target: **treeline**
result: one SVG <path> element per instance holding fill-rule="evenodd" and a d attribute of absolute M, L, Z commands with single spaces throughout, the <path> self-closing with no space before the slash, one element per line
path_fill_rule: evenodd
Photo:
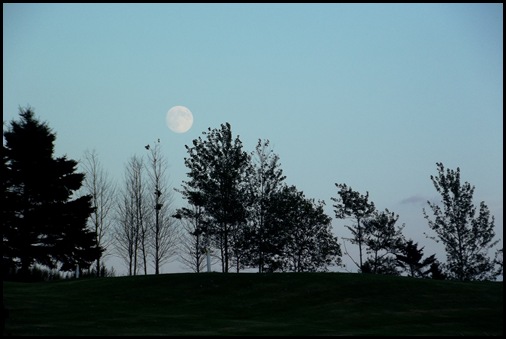
<path fill-rule="evenodd" d="M 65 272 L 73 271 L 78 267 L 100 276 L 108 274 L 103 264 L 105 256 L 113 254 L 122 257 L 130 275 L 160 273 L 162 265 L 176 259 L 194 273 L 210 270 L 211 265 L 219 265 L 222 272 L 237 272 L 252 268 L 260 272 L 310 272 L 327 271 L 342 264 L 342 256 L 348 254 L 360 273 L 406 275 L 423 278 L 469 280 L 493 280 L 502 273 L 502 247 L 493 258 L 487 253 L 500 241 L 495 239 L 494 218 L 482 201 L 477 214 L 472 201 L 474 186 L 460 182 L 460 170 L 446 170 L 442 163 L 437 163 L 438 175 L 430 178 L 443 199 L 440 204 L 428 203 L 433 216 L 423 211 L 429 227 L 436 235 L 431 238 L 444 244 L 447 256 L 444 263 L 438 262 L 434 254 L 427 256 L 413 239 L 406 239 L 402 233 L 404 225 L 396 225 L 399 216 L 388 210 L 378 211 L 367 193 L 361 194 L 345 184 L 336 183 L 337 193 L 332 199 L 336 218 L 351 221 L 345 226 L 351 234 L 349 241 L 358 248 L 358 258 L 351 257 L 342 241 L 333 234 L 331 217 L 324 213 L 324 201 L 308 198 L 296 186 L 288 184 L 281 168 L 279 156 L 270 148 L 268 140 L 259 140 L 253 152 L 245 151 L 239 136 L 233 136 L 230 124 L 226 123 L 215 129 L 210 128 L 186 147 L 188 155 L 184 160 L 188 173 L 180 188 L 173 190 L 167 184 L 167 164 L 159 140 L 145 146 L 146 156 L 132 156 L 126 164 L 124 182 L 116 186 L 101 165 L 96 151 L 87 151 L 80 163 L 83 173 L 78 173 L 78 162 L 65 157 L 53 158 L 55 135 L 48 126 L 35 118 L 33 109 L 20 109 L 20 120 L 11 122 L 4 134 L 2 172 L 2 186 L 3 271 L 4 277 L 24 274 L 37 265 Z M 187 206 L 173 207 L 173 193 L 181 194 Z"/>

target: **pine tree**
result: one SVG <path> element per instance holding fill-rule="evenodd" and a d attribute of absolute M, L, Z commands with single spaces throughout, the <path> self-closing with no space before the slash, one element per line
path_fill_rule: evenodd
<path fill-rule="evenodd" d="M 426 277 L 437 268 L 437 260 L 434 254 L 422 260 L 423 256 L 423 251 L 424 247 L 419 248 L 417 243 L 410 239 L 401 245 L 398 249 L 398 253 L 396 254 L 396 258 L 398 265 L 402 267 L 406 272 L 407 270 L 409 276 L 414 277 Z"/>
<path fill-rule="evenodd" d="M 77 162 L 66 157 L 53 158 L 55 135 L 47 125 L 36 119 L 32 108 L 20 109 L 20 120 L 11 122 L 10 126 L 4 134 L 5 142 L 3 146 L 4 160 L 2 177 L 3 195 L 5 205 L 3 226 L 4 230 L 4 257 L 11 264 L 27 272 L 34 263 L 44 265 L 50 268 L 58 268 L 63 271 L 74 270 L 77 264 L 82 268 L 86 268 L 99 257 L 102 250 L 96 243 L 96 233 L 87 229 L 87 220 L 93 210 L 91 203 L 91 196 L 88 195 L 73 199 L 73 195 L 82 185 L 84 174 L 76 172 Z"/>

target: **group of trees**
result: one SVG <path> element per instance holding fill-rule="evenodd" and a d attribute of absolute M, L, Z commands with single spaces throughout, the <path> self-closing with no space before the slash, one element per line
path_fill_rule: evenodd
<path fill-rule="evenodd" d="M 341 219 L 351 219 L 352 225 L 344 225 L 350 232 L 352 237 L 344 240 L 358 246 L 358 261 L 351 256 L 348 251 L 345 251 L 360 272 L 368 273 L 397 275 L 403 272 L 410 276 L 417 277 L 429 277 L 437 279 L 443 279 L 444 275 L 441 271 L 440 265 L 434 255 L 422 260 L 423 256 L 423 248 L 418 248 L 418 244 L 411 239 L 406 240 L 402 232 L 404 225 L 395 226 L 399 216 L 387 209 L 383 211 L 377 211 L 373 202 L 369 200 L 369 192 L 363 195 L 344 184 L 336 184 L 338 191 L 338 197 L 330 198 L 337 204 L 333 205 L 336 218 Z M 364 249 L 366 256 L 364 261 Z"/>
<path fill-rule="evenodd" d="M 191 226 L 194 248 L 192 252 L 193 260 L 187 261 L 195 264 L 193 271 L 200 271 L 204 253 L 215 251 L 221 265 L 222 272 L 228 272 L 235 268 L 236 273 L 245 268 L 257 268 L 259 272 L 290 271 L 298 272 L 307 271 L 325 271 L 333 264 L 340 264 L 341 251 L 336 236 L 332 235 L 331 218 L 325 215 L 322 202 L 307 198 L 294 186 L 287 185 L 279 163 L 279 157 L 270 150 L 268 140 L 259 140 L 255 150 L 250 154 L 245 151 L 239 137 L 233 138 L 230 124 L 221 124 L 221 129 L 210 129 L 193 142 L 193 146 L 186 146 L 189 155 L 185 160 L 185 164 L 189 170 L 188 175 L 189 180 L 183 182 L 183 188 L 179 190 L 188 203 L 188 207 L 178 209 L 176 216 Z"/>
<path fill-rule="evenodd" d="M 353 190 L 345 184 L 336 184 L 339 197 L 333 199 L 336 219 L 352 218 L 354 224 L 345 226 L 352 233 L 351 243 L 358 245 L 359 251 L 359 261 L 352 260 L 361 272 L 389 274 L 399 274 L 398 268 L 413 277 L 431 277 L 437 279 L 453 279 L 462 281 L 477 280 L 493 280 L 502 273 L 502 248 L 496 251 L 493 259 L 488 253 L 498 244 L 499 240 L 495 240 L 494 219 L 485 203 L 481 201 L 478 215 L 473 200 L 474 187 L 467 182 L 461 183 L 459 167 L 455 170 L 445 169 L 443 163 L 437 163 L 438 176 L 430 176 L 437 191 L 442 197 L 441 204 L 427 202 L 433 213 L 434 221 L 424 208 L 423 213 L 428 222 L 428 226 L 437 235 L 428 237 L 443 244 L 446 252 L 446 263 L 440 264 L 433 254 L 423 260 L 423 248 L 418 248 L 418 244 L 411 239 L 406 240 L 401 232 L 405 225 L 395 227 L 398 216 L 388 210 L 378 212 L 375 208 L 374 203 L 369 201 L 369 194 L 363 195 Z M 367 249 L 368 259 L 363 261 L 363 246 Z"/>
<path fill-rule="evenodd" d="M 104 249 L 113 248 L 116 254 L 122 258 L 128 268 L 128 275 L 137 275 L 140 271 L 147 275 L 149 266 L 154 269 L 155 274 L 159 274 L 161 267 L 177 253 L 178 231 L 175 221 L 170 216 L 171 211 L 172 195 L 167 185 L 166 170 L 166 159 L 162 154 L 159 140 L 152 145 L 144 146 L 148 152 L 145 158 L 135 155 L 131 157 L 126 165 L 123 185 L 121 189 L 115 186 L 100 165 L 95 151 L 86 151 L 83 163 L 86 177 L 83 194 L 91 194 L 94 210 L 90 218 L 92 229 L 97 233 L 97 241 Z M 97 274 L 100 274 L 100 257 L 96 263 Z"/>
<path fill-rule="evenodd" d="M 11 271 L 26 272 L 35 264 L 70 272 L 76 267 L 94 269 L 99 276 L 103 270 L 104 256 L 113 252 L 124 259 L 130 275 L 147 274 L 150 265 L 158 275 L 163 264 L 179 256 L 180 262 L 195 272 L 201 272 L 212 263 L 219 264 L 222 272 L 240 271 L 247 268 L 265 272 L 304 272 L 327 271 L 330 267 L 341 265 L 343 253 L 349 256 L 359 272 L 379 274 L 405 274 L 415 277 L 464 280 L 492 280 L 502 273 L 502 248 L 491 258 L 488 252 L 496 246 L 494 220 L 484 202 L 480 204 L 478 214 L 472 200 L 474 189 L 468 182 L 460 183 L 460 170 L 445 170 L 443 163 L 437 163 L 438 175 L 430 178 L 442 198 L 441 204 L 429 203 L 434 219 L 423 209 L 429 228 L 436 234 L 426 236 L 443 243 L 447 255 L 445 263 L 438 262 L 434 254 L 424 258 L 423 249 L 411 239 L 405 239 L 402 232 L 404 225 L 396 226 L 399 216 L 387 209 L 378 212 L 367 191 L 364 196 L 345 184 L 336 184 L 337 196 L 331 198 L 336 219 L 348 219 L 346 226 L 352 237 L 337 239 L 332 228 L 332 218 L 324 213 L 324 202 L 306 197 L 303 192 L 285 182 L 278 155 L 270 149 L 269 140 L 259 140 L 253 152 L 245 152 L 239 136 L 233 136 L 230 124 L 226 123 L 215 129 L 209 128 L 187 148 L 188 156 L 184 159 L 188 178 L 178 191 L 187 205 L 173 210 L 172 205 L 172 192 L 167 184 L 167 164 L 159 142 L 146 146 L 146 157 L 132 156 L 126 165 L 123 186 L 116 187 L 101 166 L 96 151 L 86 152 L 80 164 L 84 173 L 76 173 L 78 162 L 63 157 L 53 158 L 55 135 L 46 124 L 37 121 L 31 108 L 20 110 L 20 121 L 12 121 L 4 135 L 2 171 L 2 199 L 3 261 L 4 273 Z M 358 258 L 353 258 L 345 245 L 347 241 L 358 247 Z"/>

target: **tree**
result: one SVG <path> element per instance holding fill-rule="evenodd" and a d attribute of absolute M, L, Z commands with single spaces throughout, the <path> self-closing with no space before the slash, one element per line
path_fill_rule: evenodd
<path fill-rule="evenodd" d="M 367 252 L 370 256 L 365 264 L 367 268 L 363 267 L 360 269 L 364 272 L 379 274 L 388 274 L 397 275 L 395 254 L 403 243 L 404 239 L 402 232 L 404 225 L 397 227 L 395 225 L 399 217 L 387 209 L 383 212 L 375 212 L 373 216 L 363 221 L 363 237 L 364 245 L 367 246 Z"/>
<path fill-rule="evenodd" d="M 146 196 L 146 187 L 143 176 L 143 170 L 144 164 L 141 158 L 134 155 L 130 159 L 127 165 L 125 173 L 125 184 L 118 207 L 117 215 L 118 224 L 116 232 L 116 246 L 120 255 L 125 261 L 129 269 L 129 275 L 137 275 L 138 268 L 144 268 L 144 274 L 147 274 L 147 234 L 148 230 L 147 223 L 148 208 Z"/>
<path fill-rule="evenodd" d="M 193 205 L 191 209 L 186 207 L 179 209 L 175 216 L 175 218 L 179 219 L 183 226 L 183 232 L 181 236 L 180 261 L 183 265 L 191 269 L 193 272 L 198 273 L 202 272 L 206 263 L 206 259 L 210 259 L 208 255 L 209 248 L 202 224 L 202 207 Z"/>
<path fill-rule="evenodd" d="M 2 215 L 3 251 L 2 270 L 3 275 L 6 276 L 14 274 L 17 268 L 17 264 L 14 259 L 16 255 L 17 249 L 14 243 L 17 231 L 16 227 L 14 227 L 17 219 L 16 215 L 17 195 L 11 188 L 13 185 L 12 176 L 9 165 L 10 161 L 7 155 L 7 150 L 4 143 L 2 149 L 2 167 L 1 171 L 2 193 L 1 201 L 2 209 Z"/>
<path fill-rule="evenodd" d="M 135 227 L 135 218 L 133 201 L 128 193 L 124 190 L 121 195 L 117 208 L 116 226 L 114 235 L 116 251 L 125 262 L 128 268 L 128 276 L 136 275 L 137 269 L 137 261 L 138 233 Z"/>
<path fill-rule="evenodd" d="M 53 159 L 55 136 L 46 123 L 39 122 L 31 108 L 20 109 L 20 120 L 11 122 L 10 126 L 4 133 L 2 176 L 3 197 L 2 207 L 4 208 L 3 233 L 4 259 L 11 265 L 21 268 L 21 272 L 27 272 L 32 265 L 36 263 L 65 271 L 72 271 L 78 265 L 82 268 L 86 268 L 101 255 L 103 249 L 96 243 L 96 233 L 87 229 L 87 220 L 93 211 L 90 195 L 73 198 L 74 193 L 81 188 L 85 174 L 76 172 L 77 162 L 64 156 Z"/>
<path fill-rule="evenodd" d="M 91 151 L 87 150 L 84 155 L 84 159 L 81 162 L 85 175 L 84 183 L 83 187 L 84 193 L 92 197 L 91 202 L 94 209 L 89 219 L 90 228 L 96 233 L 96 241 L 99 246 L 103 248 L 105 253 L 110 246 L 112 241 L 111 235 L 112 227 L 112 219 L 115 203 L 115 197 L 116 189 L 113 183 L 101 165 L 96 150 Z M 104 272 L 102 260 L 105 254 L 98 257 L 96 261 L 96 270 L 97 276 Z"/>
<path fill-rule="evenodd" d="M 248 199 L 250 200 L 248 218 L 248 226 L 244 243 L 247 250 L 247 255 L 245 255 L 245 264 L 258 267 L 259 273 L 263 273 L 265 266 L 265 257 L 269 247 L 267 243 L 268 230 L 272 228 L 265 224 L 269 219 L 268 213 L 269 209 L 269 205 L 272 201 L 272 196 L 278 192 L 282 187 L 283 182 L 285 178 L 280 167 L 279 156 L 273 153 L 269 148 L 269 140 L 259 140 L 256 147 L 251 156 L 251 166 L 248 184 Z"/>
<path fill-rule="evenodd" d="M 467 182 L 461 183 L 459 167 L 455 170 L 445 169 L 443 163 L 436 163 L 438 171 L 438 176 L 430 176 L 437 191 L 442 196 L 441 205 L 427 201 L 434 215 L 433 221 L 423 208 L 424 217 L 428 220 L 428 227 L 435 232 L 437 236 L 427 236 L 431 239 L 442 242 L 445 248 L 447 259 L 445 267 L 448 278 L 462 281 L 479 280 L 490 280 L 495 279 L 494 262 L 488 255 L 488 250 L 494 247 L 500 240 L 494 240 L 495 235 L 494 226 L 494 217 L 490 215 L 487 205 L 482 201 L 477 216 L 476 209 L 473 203 L 474 186 Z"/>
<path fill-rule="evenodd" d="M 494 261 L 495 269 L 494 275 L 497 276 L 502 276 L 503 274 L 503 248 L 496 250 Z"/>
<path fill-rule="evenodd" d="M 211 245 L 211 237 L 208 217 L 204 212 L 204 204 L 205 200 L 201 192 L 196 192 L 185 190 L 175 190 L 182 194 L 184 198 L 188 201 L 190 207 L 184 207 L 177 210 L 174 217 L 182 222 L 184 231 L 181 235 L 181 248 L 182 252 L 180 256 L 180 261 L 195 272 L 200 273 L 203 267 L 204 257 L 206 260 L 208 273 L 211 271 L 211 256 L 212 252 Z"/>
<path fill-rule="evenodd" d="M 339 197 L 330 199 L 337 203 L 333 205 L 336 218 L 341 219 L 349 217 L 354 218 L 355 224 L 354 226 L 345 225 L 352 233 L 353 237 L 350 241 L 353 243 L 358 245 L 359 249 L 359 261 L 358 263 L 350 257 L 360 270 L 363 268 L 363 257 L 362 246 L 364 242 L 363 221 L 364 220 L 372 215 L 375 210 L 374 203 L 368 201 L 370 193 L 366 192 L 366 195 L 362 195 L 358 192 L 353 190 L 345 184 L 335 184 L 339 190 L 338 193 Z"/>
<path fill-rule="evenodd" d="M 329 266 L 333 264 L 340 265 L 341 252 L 337 238 L 332 234 L 331 225 L 331 218 L 323 212 L 324 202 L 306 198 L 303 193 L 297 190 L 295 186 L 285 186 L 271 197 L 268 216 L 265 243 L 266 254 L 265 259 L 266 271 L 283 271 L 304 272 L 327 271 Z"/>
<path fill-rule="evenodd" d="M 168 188 L 166 174 L 167 162 L 161 152 L 160 140 L 152 146 L 147 148 L 149 152 L 148 157 L 148 172 L 150 180 L 150 186 L 149 190 L 153 193 L 150 197 L 151 206 L 154 213 L 154 218 L 150 218 L 150 241 L 154 266 L 156 275 L 160 273 L 160 267 L 176 255 L 177 251 L 178 232 L 175 226 L 175 222 L 171 221 L 170 211 L 172 200 L 172 194 Z"/>
<path fill-rule="evenodd" d="M 423 256 L 423 251 L 424 247 L 418 249 L 418 243 L 416 243 L 411 239 L 401 244 L 398 248 L 398 252 L 396 255 L 396 259 L 399 266 L 407 272 L 409 276 L 413 277 L 417 277 L 424 278 L 428 277 L 431 272 L 432 274 L 437 266 L 437 260 L 434 254 L 422 260 Z"/>
<path fill-rule="evenodd" d="M 221 124 L 221 129 L 209 129 L 204 133 L 206 140 L 200 138 L 193 140 L 193 147 L 186 146 L 189 156 L 185 160 L 185 164 L 189 170 L 187 174 L 190 180 L 183 183 L 184 198 L 197 193 L 203 198 L 202 205 L 209 222 L 207 226 L 209 234 L 215 246 L 219 250 L 222 267 L 222 272 L 228 272 L 234 254 L 239 254 L 236 241 L 241 227 L 246 219 L 245 185 L 249 160 L 248 154 L 242 150 L 242 143 L 238 136 L 233 140 L 230 123 Z"/>

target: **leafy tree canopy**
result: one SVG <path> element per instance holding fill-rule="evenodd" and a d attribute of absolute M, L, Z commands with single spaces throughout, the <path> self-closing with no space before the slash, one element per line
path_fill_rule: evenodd
<path fill-rule="evenodd" d="M 437 163 L 438 176 L 430 176 L 434 186 L 442 199 L 440 204 L 428 202 L 429 207 L 433 210 L 434 220 L 423 210 L 424 215 L 431 230 L 437 235 L 428 237 L 444 244 L 447 256 L 446 269 L 449 278 L 463 281 L 470 280 L 493 280 L 497 274 L 494 269 L 495 263 L 488 255 L 488 250 L 492 249 L 500 240 L 494 240 L 495 235 L 494 226 L 494 217 L 490 215 L 487 205 L 481 201 L 478 212 L 473 202 L 474 186 L 467 182 L 461 183 L 460 170 L 445 169 L 443 163 Z"/>

